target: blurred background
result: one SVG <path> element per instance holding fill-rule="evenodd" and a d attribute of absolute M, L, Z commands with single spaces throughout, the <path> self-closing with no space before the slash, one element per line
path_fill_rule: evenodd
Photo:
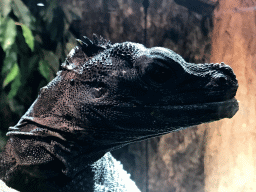
<path fill-rule="evenodd" d="M 200 63 L 217 63 L 224 62 L 232 67 L 237 76 L 239 83 L 237 98 L 240 102 L 240 111 L 231 119 L 226 119 L 214 123 L 201 125 L 129 145 L 112 152 L 115 158 L 119 159 L 142 192 L 183 192 L 256 191 L 256 132 L 255 125 L 256 113 L 255 109 L 256 99 L 255 79 L 256 75 L 255 51 L 256 45 L 256 1 L 250 0 L 107 0 L 0 0 L 0 99 L 0 151 L 2 150 L 7 139 L 5 135 L 9 126 L 15 125 L 31 104 L 36 99 L 39 89 L 52 80 L 69 51 L 76 45 L 76 39 L 85 36 L 91 38 L 93 33 L 100 35 L 114 43 L 118 42 L 131 41 L 141 43 L 148 47 L 159 46 L 169 48 L 181 55 L 187 62 Z"/>

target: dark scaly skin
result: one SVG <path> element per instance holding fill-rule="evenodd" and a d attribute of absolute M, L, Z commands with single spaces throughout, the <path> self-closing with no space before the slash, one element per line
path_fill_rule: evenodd
<path fill-rule="evenodd" d="M 10 127 L 7 135 L 9 139 L 4 151 L 0 156 L 0 178 L 9 186 L 23 192 L 42 191 L 84 191 L 88 192 L 99 191 L 139 191 L 126 173 L 114 158 L 108 152 L 127 144 L 175 131 L 191 126 L 214 121 L 224 118 L 232 118 L 238 109 L 238 104 L 234 97 L 238 87 L 238 83 L 232 69 L 223 63 L 219 64 L 198 64 L 188 63 L 180 56 L 171 50 L 159 47 L 147 48 L 140 44 L 129 42 L 112 44 L 101 38 L 94 37 L 93 42 L 85 37 L 85 41 L 78 40 L 80 45 L 72 50 L 55 78 L 46 86 L 41 89 L 37 99 L 14 127 Z"/>

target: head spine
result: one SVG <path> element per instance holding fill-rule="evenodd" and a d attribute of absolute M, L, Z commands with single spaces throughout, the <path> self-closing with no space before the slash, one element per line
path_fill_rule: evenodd
<path fill-rule="evenodd" d="M 83 52 L 89 57 L 93 56 L 103 51 L 112 47 L 112 43 L 109 41 L 108 41 L 101 36 L 100 35 L 100 39 L 96 34 L 93 34 L 93 41 L 88 38 L 89 37 L 83 36 L 84 40 L 84 41 L 77 39 L 77 41 L 82 49 Z"/>

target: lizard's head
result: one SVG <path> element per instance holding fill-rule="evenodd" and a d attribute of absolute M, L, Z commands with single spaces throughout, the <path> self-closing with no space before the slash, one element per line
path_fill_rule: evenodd
<path fill-rule="evenodd" d="M 33 177 L 51 177 L 64 174 L 71 178 L 88 165 L 97 160 L 107 151 L 125 144 L 174 131 L 185 127 L 232 117 L 238 109 L 238 104 L 234 97 L 238 87 L 236 78 L 231 68 L 224 64 L 194 64 L 185 62 L 183 58 L 169 49 L 157 47 L 147 49 L 140 44 L 130 42 L 111 44 L 103 39 L 94 38 L 93 42 L 85 37 L 85 42 L 79 41 L 80 45 L 76 47 L 71 51 L 66 60 L 62 65 L 62 70 L 58 72 L 56 78 L 40 90 L 39 96 L 19 122 L 6 133 L 11 137 L 8 141 L 6 153 L 3 154 L 7 175 L 12 175 L 8 172 L 14 170 L 8 167 L 18 165 L 17 171 L 19 175 L 19 170 Z M 7 181 L 11 178 L 5 178 L 6 181 L 16 183 L 16 181 Z M 6 172 L 1 168 L 0 175 Z"/>
<path fill-rule="evenodd" d="M 88 139 L 102 145 L 113 146 L 154 136 L 177 130 L 181 128 L 232 117 L 238 109 L 238 102 L 234 99 L 238 86 L 235 75 L 230 67 L 224 64 L 198 64 L 188 63 L 180 56 L 171 50 L 159 47 L 147 48 L 140 44 L 128 42 L 112 44 L 103 39 L 99 39 L 94 36 L 93 42 L 86 37 L 84 43 L 79 39 L 79 45 L 72 50 L 62 65 L 62 69 L 54 80 L 41 90 L 38 98 L 27 113 L 23 117 L 21 124 L 25 120 L 29 120 L 47 127 L 58 137 L 65 140 L 68 133 L 75 135 L 73 140 L 78 140 L 82 142 Z"/>

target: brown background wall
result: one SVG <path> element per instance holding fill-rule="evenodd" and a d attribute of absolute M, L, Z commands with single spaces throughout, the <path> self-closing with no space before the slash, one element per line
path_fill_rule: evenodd
<path fill-rule="evenodd" d="M 256 139 L 256 128 L 255 124 L 256 108 L 256 70 L 255 65 L 256 51 L 256 41 L 255 37 L 256 31 L 256 14 L 255 10 L 256 2 L 249 0 L 238 0 L 234 1 L 224 0 L 220 0 L 220 7 L 214 11 L 214 24 L 211 61 L 215 62 L 219 60 L 229 64 L 233 69 L 239 82 L 239 86 L 236 97 L 239 101 L 239 110 L 235 116 L 229 120 L 225 119 L 211 124 L 208 134 L 205 157 L 205 191 L 210 192 L 221 191 L 244 192 L 252 192 L 256 191 L 256 149 L 255 145 Z"/>

